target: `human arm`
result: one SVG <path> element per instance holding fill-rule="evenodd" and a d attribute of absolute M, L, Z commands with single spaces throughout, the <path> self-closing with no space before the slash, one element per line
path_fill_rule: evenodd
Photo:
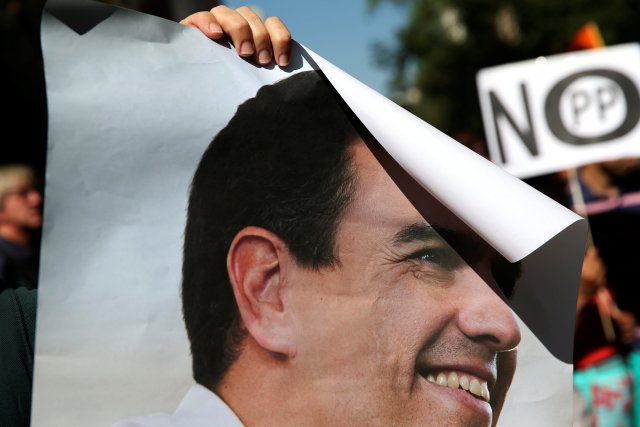
<path fill-rule="evenodd" d="M 577 312 L 580 313 L 582 309 L 597 292 L 601 288 L 605 286 L 606 282 L 606 268 L 595 247 L 592 246 L 587 249 L 584 259 L 581 274 L 577 305 Z"/>
<path fill-rule="evenodd" d="M 622 342 L 626 343 L 630 343 L 635 339 L 636 333 L 636 325 L 637 327 L 636 319 L 633 313 L 628 311 L 621 310 L 615 306 L 612 311 L 611 316 L 619 330 Z"/>

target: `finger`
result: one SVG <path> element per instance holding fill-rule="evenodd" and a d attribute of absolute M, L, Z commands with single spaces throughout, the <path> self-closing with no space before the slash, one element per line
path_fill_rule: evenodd
<path fill-rule="evenodd" d="M 217 21 L 214 15 L 209 12 L 197 12 L 180 21 L 181 24 L 193 27 L 198 29 L 211 39 L 218 39 L 222 37 L 224 33 L 221 26 Z"/>
<path fill-rule="evenodd" d="M 237 12 L 225 6 L 216 6 L 210 11 L 222 28 L 222 29 L 231 39 L 239 55 L 243 57 L 252 56 L 255 52 L 255 48 L 253 40 L 252 30 L 247 20 Z"/>
<path fill-rule="evenodd" d="M 261 18 L 251 9 L 249 7 L 244 6 L 235 10 L 249 23 L 252 32 L 254 45 L 256 50 L 255 61 L 262 65 L 268 64 L 271 60 L 273 56 L 269 34 Z"/>
<path fill-rule="evenodd" d="M 288 65 L 290 58 L 290 49 L 291 35 L 289 31 L 282 21 L 277 17 L 270 17 L 266 19 L 264 24 L 269 34 L 275 58 L 278 65 L 283 66 Z"/>

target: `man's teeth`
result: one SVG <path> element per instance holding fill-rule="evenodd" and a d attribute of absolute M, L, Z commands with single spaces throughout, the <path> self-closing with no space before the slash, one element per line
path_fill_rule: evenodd
<path fill-rule="evenodd" d="M 490 401 L 490 396 L 487 384 L 486 382 L 478 380 L 477 378 L 466 375 L 459 375 L 455 372 L 445 373 L 442 372 L 435 376 L 431 374 L 427 376 L 427 380 L 432 383 L 442 386 L 456 389 L 461 388 L 482 399 L 488 402 Z"/>

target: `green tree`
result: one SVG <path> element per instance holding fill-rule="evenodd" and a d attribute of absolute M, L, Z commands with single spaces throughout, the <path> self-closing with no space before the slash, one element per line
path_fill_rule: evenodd
<path fill-rule="evenodd" d="M 393 69 L 391 88 L 395 98 L 409 110 L 450 135 L 462 130 L 468 130 L 483 136 L 481 117 L 476 86 L 476 73 L 483 68 L 563 52 L 579 28 L 589 21 L 597 22 L 606 45 L 640 41 L 640 3 L 636 0 L 524 0 L 511 2 L 503 0 L 369 0 L 370 7 L 374 8 L 382 2 L 393 3 L 405 8 L 407 13 L 407 21 L 397 34 L 395 43 L 376 46 L 376 53 L 379 64 Z"/>

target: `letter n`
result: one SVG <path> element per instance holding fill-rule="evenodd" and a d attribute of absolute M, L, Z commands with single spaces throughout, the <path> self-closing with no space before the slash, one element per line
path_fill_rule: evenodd
<path fill-rule="evenodd" d="M 506 163 L 502 137 L 500 131 L 498 122 L 500 117 L 504 117 L 519 137 L 531 155 L 538 156 L 538 150 L 534 133 L 526 88 L 524 84 L 520 84 L 524 107 L 526 114 L 528 127 L 519 127 L 511 115 L 507 111 L 502 103 L 493 91 L 489 91 L 489 95 L 491 106 L 495 131 L 500 153 L 502 164 Z"/>

